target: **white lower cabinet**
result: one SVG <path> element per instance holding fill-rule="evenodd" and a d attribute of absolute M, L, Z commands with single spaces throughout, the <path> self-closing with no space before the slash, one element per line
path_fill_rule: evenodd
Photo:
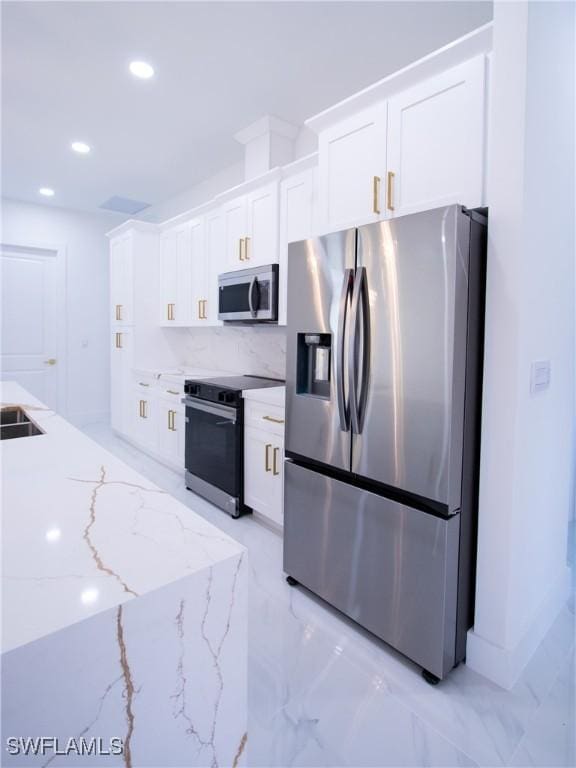
<path fill-rule="evenodd" d="M 153 390 L 144 392 L 141 387 L 137 387 L 133 392 L 132 405 L 132 437 L 135 442 L 151 450 L 155 450 L 157 443 L 156 427 L 157 421 L 157 417 L 156 410 L 157 400 L 154 394 Z"/>
<path fill-rule="evenodd" d="M 129 415 L 131 411 L 132 387 L 133 341 L 133 329 L 128 327 L 116 327 L 112 333 L 111 358 L 111 426 L 117 432 L 125 435 L 129 433 L 131 428 L 131 422 Z"/>
<path fill-rule="evenodd" d="M 283 526 L 283 480 L 284 440 L 271 432 L 247 426 L 244 433 L 245 447 L 245 487 L 244 491 L 245 503 L 254 510 Z"/>
<path fill-rule="evenodd" d="M 157 402 L 157 419 L 158 439 L 157 452 L 165 460 L 182 468 L 184 467 L 185 451 L 185 414 L 184 409 L 181 405 L 177 405 L 172 398 L 167 398 L 159 396 Z"/>

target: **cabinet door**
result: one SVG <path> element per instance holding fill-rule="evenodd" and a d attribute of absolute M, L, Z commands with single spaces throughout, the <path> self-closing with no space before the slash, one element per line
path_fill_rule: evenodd
<path fill-rule="evenodd" d="M 244 492 L 245 502 L 248 506 L 279 524 L 283 524 L 283 441 L 274 435 L 263 430 L 245 426 L 245 488 Z"/>
<path fill-rule="evenodd" d="M 133 439 L 138 443 L 154 452 L 158 452 L 158 441 L 156 427 L 156 409 L 157 399 L 151 394 L 145 394 L 139 389 L 134 389 L 132 397 L 132 406 L 131 411 L 133 422 Z"/>
<path fill-rule="evenodd" d="M 321 133 L 319 139 L 319 181 L 320 225 L 323 232 L 330 232 L 381 219 L 385 213 L 382 196 L 382 185 L 386 164 L 386 103 L 384 102 L 361 112 Z"/>
<path fill-rule="evenodd" d="M 160 235 L 161 291 L 161 319 L 164 324 L 190 322 L 191 298 L 191 274 L 190 239 L 191 225 L 187 223 L 165 231 Z"/>
<path fill-rule="evenodd" d="M 111 338 L 111 388 L 110 392 L 111 410 L 111 425 L 113 429 L 122 434 L 129 434 L 131 421 L 129 414 L 131 407 L 131 381 L 133 362 L 133 332 L 131 328 L 117 329 L 113 331 Z"/>
<path fill-rule="evenodd" d="M 157 403 L 158 451 L 159 455 L 176 465 L 180 466 L 184 469 L 185 433 L 185 417 L 184 410 L 173 402 L 160 398 Z"/>
<path fill-rule="evenodd" d="M 248 194 L 246 203 L 248 222 L 245 243 L 245 265 L 248 267 L 264 265 L 278 262 L 279 222 L 279 193 L 278 182 L 272 182 Z"/>
<path fill-rule="evenodd" d="M 205 307 L 206 303 L 206 265 L 204 218 L 194 219 L 190 224 L 190 259 L 191 281 L 191 325 L 203 325 L 207 324 Z"/>
<path fill-rule="evenodd" d="M 124 324 L 133 322 L 133 260 L 132 256 L 133 248 L 132 236 L 128 233 L 111 241 L 110 246 L 110 278 L 111 300 L 111 319 L 114 324 Z"/>
<path fill-rule="evenodd" d="M 475 207 L 482 204 L 483 188 L 485 98 L 485 57 L 479 56 L 399 94 L 389 100 L 388 113 L 388 172 L 394 174 L 387 183 L 391 198 L 386 201 L 396 216 L 454 203 Z"/>
<path fill-rule="evenodd" d="M 211 326 L 222 324 L 218 319 L 218 275 L 227 270 L 228 266 L 224 258 L 224 242 L 223 219 L 222 211 L 218 209 L 206 215 L 204 224 L 205 232 L 205 295 L 204 313 L 206 317 L 204 323 Z"/>
<path fill-rule="evenodd" d="M 314 218 L 314 191 L 315 169 L 309 169 L 282 181 L 280 187 L 280 214 L 279 279 L 279 325 L 286 325 L 288 250 L 289 243 L 309 238 L 315 233 Z"/>
<path fill-rule="evenodd" d="M 245 238 L 247 234 L 246 198 L 243 196 L 230 201 L 224 205 L 222 211 L 223 219 L 224 241 L 224 248 L 226 267 L 226 271 L 242 269 L 248 265 L 245 259 Z"/>

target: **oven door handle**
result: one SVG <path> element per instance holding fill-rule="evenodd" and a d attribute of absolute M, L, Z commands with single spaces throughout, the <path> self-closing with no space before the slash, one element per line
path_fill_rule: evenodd
<path fill-rule="evenodd" d="M 236 408 L 201 401 L 188 397 L 182 399 L 182 403 L 187 407 L 206 412 L 223 418 L 232 423 L 236 423 L 238 413 Z"/>

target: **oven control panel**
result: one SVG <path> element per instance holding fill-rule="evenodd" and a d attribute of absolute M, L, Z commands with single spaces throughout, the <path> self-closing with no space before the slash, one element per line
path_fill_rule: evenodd
<path fill-rule="evenodd" d="M 187 381 L 184 386 L 184 390 L 186 394 L 200 399 L 229 405 L 233 407 L 237 407 L 241 404 L 242 396 L 242 391 L 222 388 L 221 386 L 201 382 Z"/>

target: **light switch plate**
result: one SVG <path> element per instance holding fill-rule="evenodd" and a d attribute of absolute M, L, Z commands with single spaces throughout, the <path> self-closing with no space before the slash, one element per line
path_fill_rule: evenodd
<path fill-rule="evenodd" d="M 537 394 L 549 388 L 550 383 L 551 369 L 550 360 L 544 360 L 542 361 L 534 361 L 531 365 L 530 390 L 532 395 Z"/>

